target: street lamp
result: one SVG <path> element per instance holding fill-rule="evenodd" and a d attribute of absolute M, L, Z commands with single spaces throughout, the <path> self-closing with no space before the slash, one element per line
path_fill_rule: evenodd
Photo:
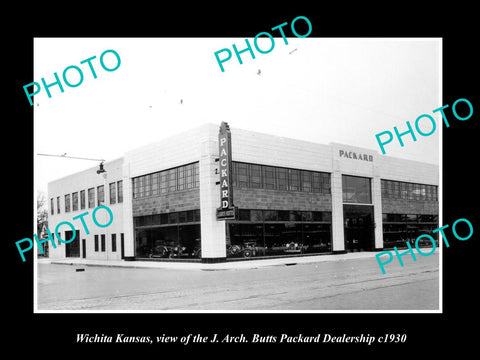
<path fill-rule="evenodd" d="M 106 172 L 106 171 L 103 166 L 103 160 L 99 165 L 99 169 L 96 171 L 98 175 L 99 174 Z"/>

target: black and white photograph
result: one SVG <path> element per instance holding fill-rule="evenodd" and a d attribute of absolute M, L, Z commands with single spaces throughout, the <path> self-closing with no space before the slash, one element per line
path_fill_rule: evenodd
<path fill-rule="evenodd" d="M 63 64 L 79 63 L 63 72 L 63 81 L 82 84 L 75 88 L 48 83 L 50 94 L 34 95 L 35 138 L 52 138 L 56 141 L 38 141 L 35 152 L 38 193 L 43 194 L 46 222 L 41 235 L 47 256 L 37 256 L 37 310 L 150 310 L 154 311 L 229 310 L 235 311 L 332 310 L 441 310 L 439 276 L 440 270 L 438 233 L 431 232 L 439 227 L 440 142 L 433 110 L 441 107 L 441 39 L 311 39 L 307 37 L 270 38 L 266 36 L 253 44 L 242 38 L 196 39 L 35 39 L 35 74 L 49 74 L 53 70 L 46 65 L 48 59 L 66 57 Z M 246 51 L 224 63 L 222 72 L 211 52 L 232 45 L 246 47 Z M 258 53 L 257 49 L 274 48 L 269 54 Z M 82 57 L 90 57 L 91 70 Z M 433 114 L 416 121 L 423 112 Z M 164 53 L 177 55 L 167 60 Z"/>
<path fill-rule="evenodd" d="M 228 15 L 170 19 L 146 24 L 131 30 L 110 18 L 117 26 L 84 30 L 37 28 L 18 42 L 13 85 L 19 115 L 12 122 L 19 144 L 6 147 L 6 174 L 17 174 L 7 182 L 8 210 L 16 225 L 7 226 L 8 259 L 12 264 L 10 277 L 20 326 L 31 326 L 32 332 L 54 334 L 63 348 L 87 354 L 95 348 L 113 352 L 124 349 L 157 354 L 177 348 L 184 354 L 206 350 L 291 349 L 333 354 L 337 351 L 399 351 L 406 354 L 427 344 L 437 350 L 460 342 L 460 334 L 451 334 L 448 329 L 459 328 L 473 307 L 478 215 L 472 207 L 476 200 L 474 126 L 478 116 L 478 96 L 473 90 L 471 24 L 453 31 L 446 25 L 437 29 L 420 27 L 420 9 L 410 23 L 398 15 L 338 18 L 338 28 L 326 25 L 336 21 L 312 10 Z M 470 342 L 472 333 L 462 335 Z"/>

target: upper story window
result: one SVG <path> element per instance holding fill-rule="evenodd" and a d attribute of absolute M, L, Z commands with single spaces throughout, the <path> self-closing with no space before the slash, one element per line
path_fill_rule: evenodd
<path fill-rule="evenodd" d="M 96 187 L 96 192 L 94 187 L 69 194 L 64 194 L 64 206 L 65 212 L 77 211 L 85 209 L 88 201 L 88 208 L 95 208 L 95 198 L 97 199 L 97 206 L 106 205 L 104 184 Z M 123 182 L 121 180 L 109 184 L 109 190 L 110 204 L 121 203 L 123 202 Z M 50 198 L 50 212 L 52 216 L 54 213 L 54 198 Z M 57 213 L 60 214 L 61 207 L 60 202 L 61 196 L 57 196 Z M 98 195 L 95 197 L 95 191 Z"/>
<path fill-rule="evenodd" d="M 371 178 L 352 176 L 346 175 L 342 175 L 342 183 L 343 203 L 353 203 L 370 204 L 372 203 L 371 188 Z"/>
<path fill-rule="evenodd" d="M 81 190 L 80 193 L 80 209 L 85 209 L 86 205 L 85 192 L 85 190 Z"/>
<path fill-rule="evenodd" d="M 132 180 L 133 192 L 133 198 L 140 198 L 152 196 L 161 195 L 172 192 L 191 189 L 199 187 L 199 164 L 198 162 L 178 167 L 133 178 Z M 118 192 L 120 196 L 121 191 L 118 185 Z"/>
<path fill-rule="evenodd" d="M 74 192 L 73 194 L 72 192 L 72 211 L 78 211 L 78 192 Z"/>
<path fill-rule="evenodd" d="M 104 186 L 102 185 L 97 187 L 97 206 L 105 205 Z"/>
<path fill-rule="evenodd" d="M 95 189 L 93 188 L 89 188 L 88 191 L 88 208 L 94 208 L 95 206 Z"/>
<path fill-rule="evenodd" d="M 232 173 L 233 181 L 233 185 L 242 188 L 256 188 L 272 190 L 312 192 L 326 194 L 330 194 L 330 173 L 286 168 L 238 162 L 233 162 L 233 168 Z"/>
<path fill-rule="evenodd" d="M 109 184 L 109 198 L 110 204 L 116 204 L 116 183 L 114 182 Z"/>
<path fill-rule="evenodd" d="M 118 203 L 122 203 L 123 201 L 123 181 L 121 180 L 119 181 L 117 181 L 117 195 L 118 193 L 117 201 Z"/>
<path fill-rule="evenodd" d="M 387 180 L 381 179 L 382 198 L 387 199 L 396 199 L 413 200 L 426 201 L 424 200 L 433 201 L 438 201 L 438 187 L 434 185 L 421 184 Z"/>
<path fill-rule="evenodd" d="M 71 196 L 70 194 L 66 194 L 65 197 L 65 212 L 70 212 L 71 208 Z"/>

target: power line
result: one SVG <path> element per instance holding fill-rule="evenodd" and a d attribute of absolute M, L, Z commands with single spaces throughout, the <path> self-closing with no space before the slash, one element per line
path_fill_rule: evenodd
<path fill-rule="evenodd" d="M 104 162 L 107 160 L 101 159 L 97 159 L 80 157 L 68 156 L 65 153 L 61 155 L 49 154 L 37 153 L 37 155 L 42 156 L 58 157 L 76 159 L 84 160 L 97 161 Z"/>

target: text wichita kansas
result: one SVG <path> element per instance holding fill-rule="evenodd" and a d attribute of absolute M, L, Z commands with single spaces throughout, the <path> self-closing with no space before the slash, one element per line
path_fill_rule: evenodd
<path fill-rule="evenodd" d="M 150 336 L 128 336 L 124 334 L 116 334 L 116 337 L 112 336 L 109 336 L 102 334 L 101 335 L 97 334 L 92 335 L 88 334 L 77 334 L 77 343 L 81 342 L 88 343 L 147 343 L 152 344 L 153 342 Z"/>

